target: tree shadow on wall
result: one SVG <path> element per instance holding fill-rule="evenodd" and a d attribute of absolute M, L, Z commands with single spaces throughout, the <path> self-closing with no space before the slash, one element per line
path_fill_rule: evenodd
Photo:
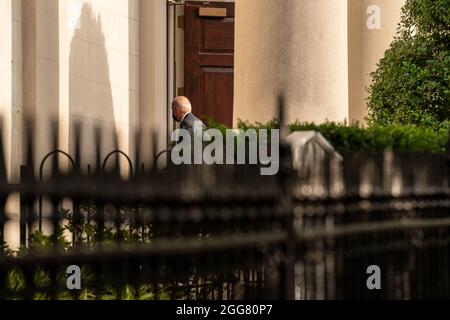
<path fill-rule="evenodd" d="M 114 110 L 109 73 L 108 57 L 102 25 L 101 16 L 96 15 L 90 4 L 83 4 L 78 24 L 71 41 L 69 63 L 69 149 L 71 154 L 75 153 L 75 124 L 79 123 L 82 129 L 81 140 L 81 165 L 84 170 L 88 164 L 95 165 L 95 145 L 94 132 L 95 128 L 101 126 L 102 132 L 101 148 L 103 158 L 107 152 L 114 150 L 114 141 L 115 123 Z"/>

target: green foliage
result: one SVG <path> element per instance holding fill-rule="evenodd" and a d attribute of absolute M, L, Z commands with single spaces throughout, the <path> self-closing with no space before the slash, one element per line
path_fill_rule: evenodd
<path fill-rule="evenodd" d="M 369 111 L 368 119 L 370 124 L 375 125 L 401 124 L 405 125 L 411 124 L 436 128 L 440 127 L 443 122 L 450 119 L 450 0 L 407 0 L 402 10 L 402 16 L 397 36 L 378 64 L 378 69 L 372 74 L 373 82 L 369 89 L 368 107 Z"/>
<path fill-rule="evenodd" d="M 274 129 L 278 129 L 279 127 L 279 123 L 278 119 L 273 119 L 266 123 L 263 123 L 257 122 L 253 124 L 247 121 L 238 120 L 238 128 L 243 130 L 254 129 L 258 130 L 263 129 L 267 129 L 269 130 Z"/>
<path fill-rule="evenodd" d="M 258 146 L 262 144 L 267 144 L 267 151 L 270 155 L 271 149 L 271 129 L 275 129 L 278 128 L 278 121 L 275 119 L 265 124 L 261 123 L 257 123 L 253 124 L 248 122 L 239 121 L 238 127 L 231 132 L 231 135 L 227 135 L 227 131 L 229 128 L 224 124 L 220 123 L 209 117 L 204 117 L 207 119 L 208 129 L 216 129 L 220 131 L 223 136 L 223 143 L 225 143 L 225 140 L 234 139 L 233 149 L 234 147 L 235 164 L 237 160 L 238 148 L 240 141 L 245 141 L 244 151 L 246 158 L 246 163 L 249 163 L 249 151 L 250 145 L 254 143 Z M 256 134 L 255 139 L 251 138 L 252 134 L 247 134 L 249 129 L 255 129 Z M 261 129 L 267 130 L 267 134 L 261 135 L 259 131 Z M 224 144 L 224 149 L 225 153 L 228 152 L 228 146 Z"/>
<path fill-rule="evenodd" d="M 0 255 L 9 256 L 13 254 L 14 253 L 13 250 L 11 250 L 7 243 L 1 242 L 0 243 Z"/>
<path fill-rule="evenodd" d="M 312 123 L 308 123 L 296 121 L 288 126 L 291 132 L 298 131 L 308 131 L 310 130 L 320 132 L 334 147 L 337 151 L 344 152 L 355 152 L 360 151 L 377 152 L 389 149 L 406 152 L 426 152 L 439 154 L 446 152 L 449 134 L 450 122 L 444 122 L 435 128 L 423 127 L 412 125 L 390 125 L 384 126 L 376 125 L 366 128 L 356 123 L 349 125 L 332 122 L 328 122 L 319 125 Z M 264 129 L 275 129 L 279 128 L 279 123 L 276 118 L 266 123 L 251 123 L 247 121 L 239 121 L 237 128 L 244 130 L 253 129 L 257 130 Z"/>
<path fill-rule="evenodd" d="M 170 235 L 181 235 L 179 231 L 174 229 L 175 225 L 159 224 L 146 223 L 137 225 L 134 219 L 136 210 L 140 210 L 142 215 L 146 217 L 145 207 L 132 208 L 124 206 L 118 208 L 105 206 L 103 213 L 107 221 L 113 221 L 116 216 L 118 209 L 123 222 L 119 231 L 107 222 L 101 231 L 95 222 L 94 217 L 99 213 L 94 201 L 85 201 L 80 204 L 78 223 L 74 223 L 74 213 L 67 209 L 60 209 L 59 214 L 63 222 L 57 229 L 54 236 L 38 231 L 32 232 L 29 237 L 28 247 L 22 247 L 14 253 L 6 244 L 2 245 L 3 255 L 10 256 L 26 255 L 32 252 L 50 250 L 57 250 L 61 254 L 67 254 L 78 247 L 93 248 L 97 245 L 108 246 L 115 244 L 120 240 L 121 245 L 133 244 L 149 244 L 156 238 L 160 239 Z M 70 300 L 74 299 L 89 300 L 95 299 L 106 300 L 153 300 L 186 299 L 191 295 L 191 284 L 198 280 L 195 270 L 182 281 L 168 280 L 173 278 L 174 271 L 167 266 L 161 266 L 159 273 L 160 279 L 169 279 L 156 283 L 142 283 L 138 288 L 129 284 L 117 283 L 118 273 L 113 270 L 113 266 L 102 266 L 102 272 L 97 276 L 91 266 L 81 266 L 82 282 L 82 291 L 70 291 L 66 289 L 66 281 L 65 266 L 60 266 L 56 272 L 55 281 L 58 291 L 56 298 L 60 300 Z M 51 299 L 51 273 L 47 267 L 36 265 L 32 271 L 32 276 L 35 287 L 32 298 L 36 300 L 46 300 Z M 25 292 L 25 277 L 24 270 L 18 269 L 11 269 L 7 275 L 7 286 L 9 293 L 9 299 L 23 299 Z M 75 231 L 78 236 L 75 243 L 67 240 L 67 234 Z M 147 272 L 144 266 L 140 266 L 141 277 L 148 278 L 152 275 Z M 99 283 L 103 284 L 100 288 L 96 288 Z M 101 241 L 99 236 L 100 232 L 103 236 Z"/>
<path fill-rule="evenodd" d="M 384 126 L 376 125 L 365 128 L 356 123 L 349 125 L 340 123 L 330 122 L 318 125 L 313 123 L 307 123 L 296 121 L 288 126 L 291 132 L 298 131 L 306 131 L 310 130 L 320 132 L 334 147 L 337 151 L 346 152 L 358 151 L 377 152 L 389 149 L 406 152 L 415 152 L 444 153 L 446 150 L 448 141 L 450 122 L 443 122 L 440 126 L 435 128 L 421 127 L 413 125 L 392 125 Z M 253 129 L 257 130 L 262 129 L 274 129 L 279 128 L 278 120 L 274 119 L 266 123 L 251 123 L 247 121 L 238 121 L 238 128 L 244 130 Z"/>
<path fill-rule="evenodd" d="M 204 116 L 202 119 L 207 125 L 207 127 L 213 129 L 217 129 L 224 135 L 226 134 L 226 130 L 229 128 L 227 126 L 223 124 L 218 122 L 214 119 L 213 118 L 208 116 Z"/>
<path fill-rule="evenodd" d="M 363 128 L 356 123 L 349 126 L 330 122 L 320 125 L 297 122 L 289 126 L 291 131 L 310 130 L 314 130 L 319 132 L 339 151 L 360 151 L 377 152 L 389 149 L 405 152 L 416 152 L 443 153 L 446 149 L 448 138 L 448 130 L 445 126 L 435 130 L 430 128 L 422 127 L 411 125 L 402 126 L 398 125 L 380 126 L 374 126 L 367 128 Z"/>

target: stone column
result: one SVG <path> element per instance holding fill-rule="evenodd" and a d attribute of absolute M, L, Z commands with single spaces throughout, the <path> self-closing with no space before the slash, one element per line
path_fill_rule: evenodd
<path fill-rule="evenodd" d="M 140 0 L 139 21 L 139 72 L 140 106 L 139 119 L 142 130 L 147 134 L 151 131 L 156 131 L 158 134 L 158 142 L 155 149 L 159 151 L 165 149 L 166 143 L 168 104 L 166 96 L 167 81 L 166 68 L 167 55 L 166 44 L 166 0 Z M 147 141 L 143 147 L 144 157 L 152 156 L 149 151 L 151 150 L 148 143 L 148 138 Z"/>
<path fill-rule="evenodd" d="M 284 94 L 287 107 L 287 120 L 291 122 L 295 120 L 322 122 L 326 120 L 342 121 L 348 117 L 348 78 L 347 43 L 347 0 L 236 0 L 235 104 L 235 123 L 239 118 L 252 121 L 268 121 L 276 115 L 276 97 L 280 94 Z"/>
<path fill-rule="evenodd" d="M 7 155 L 10 153 L 11 147 L 11 125 L 13 106 L 13 85 L 12 81 L 13 77 L 13 67 L 14 63 L 13 54 L 13 28 L 14 22 L 13 15 L 12 0 L 4 0 L 0 2 L 0 39 L 2 39 L 0 54 L 0 112 L 3 129 L 2 135 L 5 151 Z M 9 156 L 6 165 L 10 171 Z"/>
<path fill-rule="evenodd" d="M 19 126 L 23 119 L 29 119 L 34 121 L 35 129 L 33 136 L 35 140 L 34 146 L 36 159 L 41 159 L 51 149 L 50 136 L 50 120 L 58 120 L 59 98 L 59 8 L 57 0 L 21 0 L 21 23 L 22 73 L 22 107 L 20 119 L 15 125 Z M 16 164 L 23 164 L 24 159 L 15 159 Z M 17 140 L 18 144 L 23 147 L 22 140 Z M 21 130 L 15 126 L 13 130 Z M 40 164 L 36 162 L 36 169 Z M 24 130 L 20 133 L 24 135 Z"/>
<path fill-rule="evenodd" d="M 0 114 L 2 121 L 2 130 L 3 148 L 8 180 L 12 183 L 17 183 L 19 174 L 21 154 L 21 126 L 22 104 L 22 60 L 21 31 L 22 27 L 21 23 L 22 19 L 21 12 L 21 1 L 17 0 L 2 0 L 0 3 L 0 37 L 1 41 L 0 60 Z M 18 229 L 19 205 L 19 198 L 17 194 L 12 194 L 7 200 L 5 209 L 10 219 L 5 225 L 5 241 L 9 244 L 11 248 L 17 248 L 19 240 Z"/>

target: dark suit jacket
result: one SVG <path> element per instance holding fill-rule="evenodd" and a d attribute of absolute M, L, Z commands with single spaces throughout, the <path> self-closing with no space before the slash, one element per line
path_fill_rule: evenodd
<path fill-rule="evenodd" d="M 203 131 L 204 130 L 208 129 L 207 128 L 203 122 L 194 115 L 192 113 L 188 113 L 180 124 L 180 129 L 183 129 L 188 131 L 191 137 L 191 159 L 193 159 L 194 153 L 194 128 L 195 122 L 199 121 L 201 123 Z M 179 134 L 178 141 L 171 147 L 175 147 L 175 145 L 180 144 L 183 142 L 183 136 Z M 203 140 L 203 137 L 201 139 Z"/>
<path fill-rule="evenodd" d="M 194 135 L 194 125 L 197 121 L 201 123 L 203 130 L 206 130 L 206 127 L 203 122 L 194 115 L 190 113 L 186 115 L 186 116 L 180 124 L 180 129 L 182 129 L 187 130 L 190 134 L 192 140 L 191 141 L 192 153 L 194 145 L 193 143 Z M 182 143 L 183 139 L 184 138 L 180 135 L 178 139 L 177 144 L 178 144 Z"/>
<path fill-rule="evenodd" d="M 180 128 L 183 129 L 188 130 L 192 137 L 193 137 L 194 133 L 194 123 L 198 121 L 198 122 L 202 123 L 201 124 L 204 131 L 206 128 L 206 127 L 201 120 L 191 113 L 190 113 L 186 115 L 186 116 L 183 120 L 180 125 Z"/>

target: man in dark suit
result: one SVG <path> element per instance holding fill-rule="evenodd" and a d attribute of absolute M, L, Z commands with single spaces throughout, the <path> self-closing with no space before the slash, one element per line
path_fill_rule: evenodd
<path fill-rule="evenodd" d="M 202 121 L 195 116 L 192 112 L 192 107 L 190 102 L 187 98 L 183 96 L 179 96 L 174 99 L 172 103 L 172 114 L 173 118 L 176 122 L 180 123 L 180 128 L 183 129 L 188 130 L 192 137 L 194 134 L 194 126 L 197 122 L 197 126 L 199 123 L 201 127 L 205 131 L 206 127 Z"/>

